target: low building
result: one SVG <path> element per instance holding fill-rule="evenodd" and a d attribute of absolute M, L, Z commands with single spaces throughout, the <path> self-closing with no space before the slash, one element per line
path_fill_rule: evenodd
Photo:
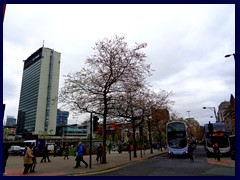
<path fill-rule="evenodd" d="M 87 132 L 87 128 L 86 126 L 76 125 L 78 124 L 74 124 L 72 125 L 67 125 L 57 126 L 56 131 L 56 136 L 63 136 L 61 137 L 70 136 L 78 136 L 84 138 L 86 138 L 88 134 Z"/>

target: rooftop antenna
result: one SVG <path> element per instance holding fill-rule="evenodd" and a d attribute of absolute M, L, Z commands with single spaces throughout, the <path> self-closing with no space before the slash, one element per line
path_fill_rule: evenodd
<path fill-rule="evenodd" d="M 43 39 L 43 43 L 42 47 L 44 47 L 44 41 Z"/>
<path fill-rule="evenodd" d="M 190 118 L 190 112 L 192 111 L 187 111 L 188 115 L 188 118 Z"/>

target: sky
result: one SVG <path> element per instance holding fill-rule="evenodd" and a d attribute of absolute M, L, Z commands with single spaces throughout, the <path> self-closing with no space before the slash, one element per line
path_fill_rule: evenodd
<path fill-rule="evenodd" d="M 146 4 L 83 4 L 67 5 L 49 4 L 43 5 L 7 4 L 3 26 L 3 103 L 6 104 L 4 121 L 7 115 L 17 117 L 23 70 L 23 61 L 39 48 L 43 46 L 53 49 L 61 53 L 59 89 L 63 86 L 64 80 L 63 75 L 73 72 L 79 71 L 86 66 L 85 60 L 93 54 L 94 43 L 105 38 L 111 38 L 116 35 L 124 37 L 130 48 L 136 43 L 147 43 L 147 47 L 142 50 L 147 56 L 146 61 L 154 70 L 153 75 L 148 79 L 154 91 L 165 90 L 174 94 L 170 97 L 175 103 L 172 107 L 174 113 L 183 118 L 194 118 L 202 125 L 210 121 L 215 123 L 214 112 L 210 109 L 203 109 L 203 107 L 213 107 L 217 110 L 221 102 L 230 100 L 231 93 L 235 98 L 235 61 L 233 55 L 225 59 L 225 55 L 235 53 L 235 4 L 229 4 Z M 70 111 L 69 124 L 79 123 L 85 120 L 90 115 L 84 115 L 73 118 Z"/>

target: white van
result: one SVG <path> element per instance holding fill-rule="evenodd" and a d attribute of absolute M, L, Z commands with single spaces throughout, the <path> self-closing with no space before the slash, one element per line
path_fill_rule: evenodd
<path fill-rule="evenodd" d="M 29 145 L 34 146 L 36 146 L 37 150 L 38 157 L 39 156 L 43 155 L 42 154 L 43 149 L 46 143 L 48 146 L 48 150 L 50 154 L 53 154 L 54 152 L 54 147 L 55 143 L 44 142 L 46 141 L 44 140 L 26 140 L 23 142 L 24 146 L 31 146 Z"/>

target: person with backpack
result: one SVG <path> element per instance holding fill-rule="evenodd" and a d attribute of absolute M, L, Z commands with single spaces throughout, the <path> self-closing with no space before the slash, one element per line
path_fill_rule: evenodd
<path fill-rule="evenodd" d="M 85 168 L 89 167 L 88 166 L 88 164 L 84 161 L 83 156 L 85 152 L 84 150 L 84 146 L 81 141 L 80 143 L 79 141 L 76 155 L 76 160 L 75 158 L 76 162 L 76 166 L 73 168 L 77 168 L 80 167 L 80 163 L 81 161 L 85 164 Z"/>

